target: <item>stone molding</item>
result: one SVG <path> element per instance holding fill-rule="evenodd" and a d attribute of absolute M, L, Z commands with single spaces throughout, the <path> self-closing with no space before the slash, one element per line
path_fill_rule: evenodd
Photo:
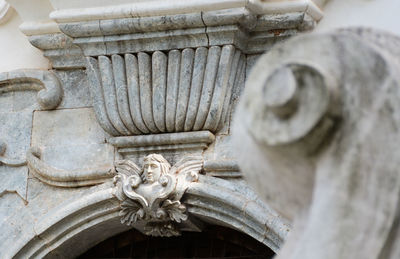
<path fill-rule="evenodd" d="M 175 14 L 181 14 L 195 12 L 203 12 L 228 9 L 233 8 L 247 8 L 254 11 L 258 14 L 263 14 L 267 13 L 278 14 L 292 12 L 299 12 L 304 11 L 308 13 L 317 21 L 322 18 L 322 11 L 311 0 L 293 1 L 286 1 L 266 2 L 258 0 L 232 0 L 228 1 L 224 0 L 207 0 L 203 1 L 193 0 L 188 0 L 184 1 L 156 1 L 117 5 L 112 8 L 108 6 L 91 8 L 86 8 L 84 14 L 81 9 L 68 9 L 55 11 L 50 14 L 50 18 L 58 22 L 70 22 L 86 20 L 100 20 L 124 18 L 168 15 Z"/>
<path fill-rule="evenodd" d="M 49 109 L 55 109 L 60 103 L 63 97 L 63 92 L 60 81 L 54 73 L 50 71 L 38 70 L 15 70 L 13 71 L 0 73 L 0 94 L 15 91 L 20 91 L 31 90 L 38 91 L 37 100 L 41 108 L 46 110 Z"/>
<path fill-rule="evenodd" d="M 240 169 L 236 161 L 232 160 L 205 160 L 204 163 L 204 167 L 203 169 L 205 174 L 209 176 L 224 178 L 241 178 L 242 176 Z"/>
<path fill-rule="evenodd" d="M 25 162 L 32 173 L 36 177 L 41 181 L 49 185 L 60 187 L 77 187 L 94 185 L 103 183 L 113 177 L 114 173 L 112 172 L 112 168 L 104 167 L 96 168 L 92 168 L 77 170 L 65 170 L 56 168 L 51 166 L 47 164 L 41 160 L 41 153 L 40 149 L 36 147 L 33 147 L 28 150 L 27 155 L 27 161 Z"/>
<path fill-rule="evenodd" d="M 169 133 L 132 136 L 126 136 L 109 138 L 108 142 L 112 145 L 117 148 L 117 152 L 124 157 L 136 158 L 145 154 L 158 153 L 162 155 L 171 162 L 175 162 L 187 153 L 200 154 L 215 140 L 215 136 L 210 131 L 193 131 L 191 132 Z"/>
<path fill-rule="evenodd" d="M 222 1 L 203 1 L 192 0 L 172 2 L 155 1 L 103 6 L 104 7 L 72 9 L 62 9 L 51 12 L 49 16 L 54 21 L 29 21 L 21 25 L 21 30 L 28 36 L 31 43 L 44 51 L 45 56 L 49 58 L 54 68 L 62 69 L 79 68 L 85 68 L 84 56 L 94 56 L 143 52 L 164 51 L 188 48 L 209 47 L 217 45 L 233 45 L 245 54 L 261 53 L 270 48 L 275 42 L 283 40 L 299 31 L 312 29 L 317 21 L 322 18 L 322 11 L 310 0 L 266 2 L 257 0 L 247 1 L 242 0 Z"/>
<path fill-rule="evenodd" d="M 112 19 L 86 20 L 74 22 L 59 22 L 59 28 L 67 35 L 73 38 L 73 43 L 81 47 L 85 56 L 109 55 L 123 53 L 136 53 L 142 51 L 149 51 L 204 47 L 219 45 L 233 45 L 244 53 L 261 53 L 266 50 L 278 39 L 284 39 L 300 30 L 309 29 L 314 26 L 315 19 L 306 14 L 304 10 L 285 13 L 259 14 L 242 7 L 213 11 L 200 11 L 191 13 L 160 15 L 144 17 L 116 18 Z"/>
<path fill-rule="evenodd" d="M 81 49 L 76 45 L 72 43 L 72 39 L 66 35 L 60 32 L 54 33 L 46 31 L 46 33 L 37 32 L 33 35 L 29 35 L 28 38 L 31 44 L 36 47 L 43 51 L 43 55 L 51 61 L 51 64 L 54 69 L 82 69 L 86 67 L 86 62 Z M 31 25 L 34 27 L 37 25 Z"/>
<path fill-rule="evenodd" d="M 103 186 L 99 186 L 92 190 L 90 188 L 85 195 L 64 202 L 42 217 L 33 227 L 36 234 L 24 236 L 15 243 L 4 253 L 5 257 L 27 258 L 34 257 L 42 258 L 51 255 L 57 255 L 63 257 L 75 257 L 102 240 L 128 230 L 128 226 L 120 223 L 120 202 L 115 195 L 115 187 L 106 182 Z M 268 246 L 276 252 L 288 233 L 291 225 L 260 201 L 251 189 L 243 183 L 234 183 L 225 180 L 207 176 L 199 175 L 199 180 L 190 184 L 182 201 L 186 205 L 189 216 L 193 215 L 211 222 L 224 222 L 224 225 L 244 232 Z M 88 240 L 88 242 L 75 242 L 72 250 L 70 246 L 70 241 L 76 239 L 81 240 Z M 141 225 L 134 224 L 139 230 L 144 231 Z M 215 201 L 214 205 L 208 201 L 211 199 Z"/>

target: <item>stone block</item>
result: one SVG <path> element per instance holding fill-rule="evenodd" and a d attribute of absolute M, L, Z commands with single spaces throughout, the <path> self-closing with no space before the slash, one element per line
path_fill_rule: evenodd
<path fill-rule="evenodd" d="M 64 97 L 58 108 L 60 109 L 65 108 L 75 108 L 88 107 L 92 106 L 92 102 L 90 96 L 87 79 L 85 71 L 80 69 L 74 70 L 60 70 L 56 72 L 57 75 L 62 83 L 64 92 Z"/>
<path fill-rule="evenodd" d="M 21 162 L 25 161 L 25 155 L 29 147 L 32 121 L 32 113 L 28 111 L 26 112 L 17 112 L 0 113 L 0 121 L 7 123 L 0 124 L 0 142 L 3 146 L 2 154 L 0 154 L 0 177 L 3 179 L 0 184 L 0 194 L 5 191 L 11 192 L 16 191 L 22 198 L 26 198 L 26 188 L 27 168 L 23 166 L 14 167 L 11 162 L 17 161 Z"/>
<path fill-rule="evenodd" d="M 39 147 L 42 151 L 42 155 L 41 159 L 47 164 L 55 168 L 66 170 L 79 170 L 103 167 L 111 167 L 114 159 L 114 148 L 105 142 L 107 136 L 97 123 L 93 110 L 90 108 L 82 108 L 78 109 L 70 109 L 50 111 L 36 111 L 34 115 L 32 139 L 32 147 Z"/>

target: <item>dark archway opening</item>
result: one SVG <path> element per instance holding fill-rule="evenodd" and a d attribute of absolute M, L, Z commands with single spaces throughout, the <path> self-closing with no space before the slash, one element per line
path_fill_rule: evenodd
<path fill-rule="evenodd" d="M 218 226 L 209 226 L 201 232 L 183 232 L 181 236 L 165 238 L 159 237 L 150 237 L 142 234 L 135 230 L 128 231 L 105 240 L 89 250 L 79 257 L 80 259 L 95 258 L 239 258 L 243 259 L 247 258 L 251 259 L 262 258 L 271 258 L 275 255 L 273 251 L 261 243 L 247 235 L 231 229 Z"/>

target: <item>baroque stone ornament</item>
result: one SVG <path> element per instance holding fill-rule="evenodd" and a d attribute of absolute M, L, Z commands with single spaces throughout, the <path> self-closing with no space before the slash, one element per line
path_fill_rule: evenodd
<path fill-rule="evenodd" d="M 187 156 L 183 158 L 172 167 L 164 157 L 158 154 L 150 154 L 143 159 L 143 167 L 139 168 L 136 164 L 129 160 L 121 160 L 115 162 L 116 175 L 114 181 L 116 186 L 115 191 L 115 195 L 121 202 L 121 209 L 120 214 L 122 223 L 130 226 L 140 221 L 145 223 L 144 230 L 145 234 L 155 236 L 176 236 L 181 234 L 177 224 L 188 219 L 186 212 L 186 207 L 179 201 L 191 182 L 197 182 L 199 173 L 202 169 L 203 163 L 201 156 Z"/>
<path fill-rule="evenodd" d="M 17 70 L 6 72 L 0 73 L 0 94 L 16 91 L 38 91 L 37 98 L 38 103 L 41 109 L 48 110 L 54 109 L 61 103 L 63 96 L 63 91 L 61 83 L 56 74 L 50 71 L 42 70 L 26 69 L 24 70 Z"/>
<path fill-rule="evenodd" d="M 310 34 L 291 39 L 275 47 L 259 58 L 248 79 L 241 101 L 236 110 L 233 136 L 240 166 L 246 179 L 258 192 L 267 204 L 294 223 L 291 232 L 276 258 L 306 258 L 310 259 L 325 258 L 400 258 L 399 242 L 400 202 L 399 198 L 400 186 L 399 168 L 400 160 L 399 146 L 400 138 L 400 78 L 399 74 L 400 38 L 380 31 L 357 28 L 322 34 Z"/>
<path fill-rule="evenodd" d="M 172 50 L 167 53 L 156 51 L 151 54 L 144 53 L 119 55 L 92 57 L 87 58 L 88 65 L 87 70 L 96 115 L 100 124 L 104 130 L 113 136 L 125 136 L 142 134 L 207 130 L 215 132 L 222 127 L 228 113 L 237 72 L 244 66 L 244 57 L 232 44 L 221 47 L 215 45 L 209 48 L 201 47 L 195 49 L 189 48 L 182 50 Z"/>

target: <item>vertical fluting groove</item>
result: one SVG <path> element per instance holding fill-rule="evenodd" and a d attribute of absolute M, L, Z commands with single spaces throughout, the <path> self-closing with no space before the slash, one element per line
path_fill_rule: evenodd
<path fill-rule="evenodd" d="M 124 59 L 119 55 L 112 55 L 111 60 L 112 58 L 113 76 L 114 74 L 115 87 L 118 109 L 118 111 L 123 123 L 130 132 L 134 134 L 141 134 L 134 124 L 130 113 L 129 104 L 127 85 L 125 65 Z"/>
<path fill-rule="evenodd" d="M 159 131 L 156 126 L 154 122 L 152 108 L 152 85 L 151 81 L 152 77 L 151 66 L 151 59 L 149 55 L 143 52 L 139 52 L 138 55 L 139 74 L 140 96 L 140 101 L 141 107 L 142 117 L 148 129 L 153 133 L 158 133 Z"/>
<path fill-rule="evenodd" d="M 166 130 L 165 120 L 166 102 L 167 74 L 167 56 L 163 52 L 159 51 L 155 51 L 152 56 L 152 95 L 153 115 L 154 121 L 156 126 L 160 132 L 165 132 Z"/>
<path fill-rule="evenodd" d="M 98 65 L 98 61 L 95 58 L 89 57 L 85 60 L 87 60 L 87 67 L 86 71 L 89 82 L 89 86 L 90 92 L 93 102 L 93 106 L 95 114 L 100 125 L 106 132 L 113 136 L 117 136 L 121 134 L 114 128 L 107 115 L 104 99 L 100 76 L 100 73 Z"/>
<path fill-rule="evenodd" d="M 216 79 L 218 70 L 218 65 L 220 62 L 221 48 L 218 46 L 213 46 L 209 48 L 209 49 L 203 84 L 200 101 L 193 130 L 197 131 L 198 130 L 202 129 L 206 120 L 210 106 L 212 98 Z"/>
<path fill-rule="evenodd" d="M 113 76 L 111 60 L 107 57 L 103 56 L 99 56 L 98 59 L 99 63 L 99 67 L 102 72 L 101 77 L 103 88 L 104 98 L 105 102 L 105 106 L 111 122 L 118 131 L 123 135 L 129 135 L 131 134 L 125 126 L 122 121 L 119 115 L 117 104 L 115 89 L 115 84 Z"/>
<path fill-rule="evenodd" d="M 190 92 L 190 88 L 192 80 L 193 65 L 194 57 L 194 50 L 189 48 L 182 51 L 182 59 L 180 69 L 180 75 L 178 92 L 178 96 L 176 105 L 176 109 L 175 130 L 178 131 L 183 131 L 185 123 L 186 115 L 188 109 L 188 105 Z"/>
<path fill-rule="evenodd" d="M 166 127 L 168 132 L 175 131 L 175 121 L 176 107 L 178 91 L 180 73 L 181 57 L 181 52 L 178 50 L 171 50 L 168 54 L 168 76 L 167 87 L 166 110 Z"/>
<path fill-rule="evenodd" d="M 238 84 L 244 70 L 245 64 L 245 60 L 244 55 L 241 54 L 241 51 L 237 50 L 235 54 L 234 60 L 233 62 L 232 73 L 229 80 L 227 93 L 224 101 L 222 113 L 218 128 L 217 130 L 221 129 L 223 127 L 230 109 L 232 100 L 232 94 L 234 90 L 234 85 Z"/>
<path fill-rule="evenodd" d="M 204 75 L 207 61 L 208 53 L 208 49 L 204 47 L 200 47 L 196 49 L 195 54 L 193 69 L 193 73 L 190 92 L 189 103 L 190 104 L 187 110 L 185 120 L 184 131 L 192 131 L 195 121 L 198 108 L 200 101 L 202 88 L 204 80 Z"/>
<path fill-rule="evenodd" d="M 233 65 L 233 60 L 235 52 L 235 48 L 231 45 L 227 45 L 222 48 L 221 54 L 218 67 L 218 71 L 210 105 L 208 113 L 203 129 L 208 129 L 212 131 L 216 131 L 222 112 L 224 101 L 226 94 L 231 73 L 235 73 L 231 69 Z"/>
<path fill-rule="evenodd" d="M 136 127 L 143 133 L 149 133 L 149 129 L 146 126 L 143 120 L 141 112 L 140 94 L 139 77 L 139 70 L 137 57 L 131 54 L 125 54 L 125 60 L 127 79 L 127 83 L 129 100 L 130 112 L 132 116 L 133 121 Z"/>

